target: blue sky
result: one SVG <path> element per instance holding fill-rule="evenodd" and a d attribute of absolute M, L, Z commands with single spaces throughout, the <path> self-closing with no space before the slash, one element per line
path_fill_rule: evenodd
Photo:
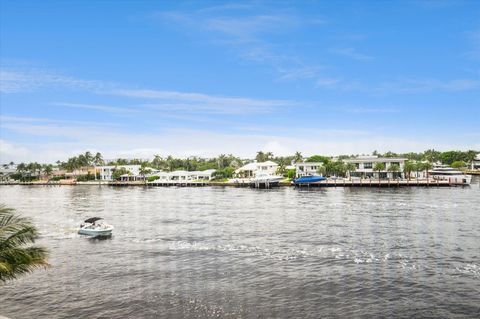
<path fill-rule="evenodd" d="M 154 154 L 184 156 L 212 156 L 230 152 L 243 157 L 254 157 L 256 150 L 272 151 L 280 156 L 299 151 L 305 154 L 366 154 L 374 151 L 421 151 L 427 149 L 480 149 L 480 1 L 277 1 L 273 2 L 113 1 L 1 1 L 0 16 L 1 38 L 0 161 L 55 161 L 86 150 L 100 151 L 108 158 L 123 156 L 148 158 Z"/>

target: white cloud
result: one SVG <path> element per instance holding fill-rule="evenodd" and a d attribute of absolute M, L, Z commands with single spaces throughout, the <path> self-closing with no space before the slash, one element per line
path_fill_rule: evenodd
<path fill-rule="evenodd" d="M 225 133 L 206 130 L 178 129 L 149 130 L 148 132 L 125 132 L 113 127 L 108 128 L 78 124 L 34 121 L 16 121 L 17 125 L 2 126 L 2 130 L 39 137 L 48 136 L 43 142 L 30 143 L 16 142 L 4 139 L 0 145 L 0 163 L 26 161 L 53 162 L 59 159 L 63 160 L 70 156 L 89 150 L 102 152 L 105 158 L 128 157 L 152 158 L 156 154 L 185 157 L 194 155 L 207 157 L 225 153 L 231 153 L 239 156 L 252 158 L 258 150 L 272 151 L 277 155 L 289 155 L 298 150 L 306 155 L 319 154 L 335 155 L 344 154 L 370 153 L 374 149 L 383 152 L 390 150 L 397 152 L 420 151 L 431 148 L 442 150 L 451 149 L 470 149 L 478 147 L 478 143 L 441 143 L 418 139 L 397 138 L 353 130 L 331 130 L 327 129 L 311 130 L 293 130 L 282 136 L 265 132 L 252 132 L 248 134 Z M 58 132 L 62 132 L 62 136 L 58 136 Z"/>
<path fill-rule="evenodd" d="M 154 101 L 143 105 L 152 109 L 171 110 L 179 110 L 193 112 L 205 112 L 231 114 L 256 113 L 265 113 L 282 108 L 290 107 L 296 105 L 293 101 L 283 100 L 258 99 L 239 97 L 230 97 L 210 95 L 201 93 L 192 93 L 171 91 L 151 90 L 116 89 L 109 92 L 108 93 L 113 95 L 145 99 Z"/>
<path fill-rule="evenodd" d="M 110 84 L 99 81 L 91 81 L 83 80 L 45 70 L 32 68 L 24 69 L 17 70 L 7 69 L 0 69 L 0 93 L 16 93 L 33 91 L 46 88 L 53 89 L 66 88 L 84 90 L 101 90 L 112 85 Z"/>

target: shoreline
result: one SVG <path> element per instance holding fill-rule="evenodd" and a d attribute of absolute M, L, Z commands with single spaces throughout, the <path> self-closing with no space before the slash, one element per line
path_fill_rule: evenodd
<path fill-rule="evenodd" d="M 85 185 L 92 186 L 127 187 L 204 187 L 208 186 L 227 187 L 235 187 L 266 188 L 283 187 L 306 188 L 350 187 L 374 187 L 378 188 L 393 187 L 447 187 L 470 186 L 471 184 L 458 183 L 447 180 L 379 180 L 371 179 L 369 180 L 334 180 L 324 181 L 302 185 L 295 185 L 291 182 L 282 181 L 273 185 L 269 185 L 261 184 L 256 187 L 249 182 L 217 182 L 213 181 L 199 182 L 161 182 L 157 183 L 131 182 L 106 182 L 102 181 L 88 182 L 63 183 L 59 182 L 0 182 L 0 186 L 13 186 L 17 185 L 24 186 L 81 186 Z"/>

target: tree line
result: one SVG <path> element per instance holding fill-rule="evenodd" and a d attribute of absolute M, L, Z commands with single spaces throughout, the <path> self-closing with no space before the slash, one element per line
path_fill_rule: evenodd
<path fill-rule="evenodd" d="M 100 152 L 93 153 L 89 151 L 69 158 L 65 161 L 56 161 L 56 167 L 67 172 L 74 172 L 80 168 L 105 165 L 115 166 L 128 165 L 141 165 L 141 175 L 149 174 L 149 168 L 170 172 L 175 170 L 200 171 L 211 169 L 216 169 L 215 177 L 219 179 L 232 177 L 236 169 L 254 160 L 250 159 L 242 159 L 231 154 L 224 154 L 211 158 L 194 157 L 182 158 L 170 156 L 163 157 L 159 155 L 155 155 L 152 160 L 132 159 L 119 158 L 114 160 L 105 161 Z M 256 162 L 272 161 L 279 165 L 277 173 L 289 177 L 294 176 L 294 171 L 286 169 L 290 164 L 304 161 L 309 162 L 319 162 L 323 163 L 319 170 L 319 174 L 326 175 L 344 176 L 348 172 L 353 172 L 355 168 L 353 164 L 344 162 L 345 159 L 358 157 L 360 154 L 340 155 L 334 159 L 330 156 L 316 155 L 305 158 L 299 151 L 290 156 L 275 156 L 272 152 L 258 151 L 255 157 Z M 395 153 L 390 151 L 383 154 L 375 151 L 371 154 L 381 157 L 401 157 L 409 159 L 405 165 L 405 173 L 408 177 L 412 172 L 428 170 L 432 166 L 426 164 L 438 162 L 457 168 L 463 168 L 473 161 L 479 152 L 474 150 L 462 151 L 450 151 L 442 152 L 430 149 L 423 152 Z M 35 162 L 21 163 L 17 165 L 17 172 L 12 178 L 26 181 L 40 178 L 42 174 L 48 177 L 52 174 L 55 166 L 50 164 L 42 164 Z M 388 169 L 394 173 L 401 169 L 393 165 Z M 382 171 L 381 167 L 377 167 L 377 171 Z M 5 163 L 4 167 L 9 166 Z M 92 174 L 91 179 L 95 178 Z"/>

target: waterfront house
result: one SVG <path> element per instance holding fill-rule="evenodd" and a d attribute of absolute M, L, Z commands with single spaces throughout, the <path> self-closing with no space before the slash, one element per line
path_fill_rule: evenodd
<path fill-rule="evenodd" d="M 351 163 L 355 165 L 355 171 L 349 172 L 348 171 L 349 177 L 372 178 L 404 178 L 404 172 L 405 162 L 408 160 L 405 158 L 392 158 L 373 156 L 358 156 L 360 157 L 345 160 L 345 163 Z M 378 172 L 374 171 L 374 168 L 377 163 L 384 163 L 384 169 Z M 398 172 L 392 172 L 391 169 L 392 165 L 396 165 L 399 169 Z"/>
<path fill-rule="evenodd" d="M 216 169 L 210 169 L 202 171 L 184 171 L 182 170 L 170 172 L 159 172 L 153 175 L 159 177 L 152 183 L 159 182 L 163 182 L 167 183 L 172 182 L 180 182 L 203 181 L 210 181 L 213 177 L 214 172 L 215 174 Z"/>
<path fill-rule="evenodd" d="M 123 180 L 137 180 L 141 179 L 140 177 L 140 173 L 141 165 L 120 165 L 112 166 L 114 165 L 111 165 L 107 166 L 100 166 L 96 167 L 97 172 L 99 172 L 100 176 L 100 180 L 103 180 L 108 181 L 113 180 L 113 172 L 118 169 L 124 168 L 128 173 L 121 176 L 122 181 Z"/>
<path fill-rule="evenodd" d="M 295 171 L 296 169 L 295 177 L 298 178 L 303 176 L 307 176 L 318 175 L 318 169 L 324 164 L 321 162 L 305 162 L 301 163 L 295 163 Z"/>
<path fill-rule="evenodd" d="M 15 174 L 17 173 L 17 169 L 16 165 L 9 165 L 7 164 L 0 167 L 0 181 L 6 181 L 10 180 L 11 175 Z"/>
<path fill-rule="evenodd" d="M 273 175 L 275 174 L 278 168 L 278 164 L 274 162 L 270 161 L 265 161 L 267 162 L 253 162 L 245 165 L 235 170 L 235 175 L 239 177 L 248 178 L 255 177 L 257 173 L 264 173 L 268 174 Z"/>
<path fill-rule="evenodd" d="M 479 153 L 473 161 L 472 161 L 471 165 L 471 169 L 473 170 L 478 169 L 476 170 L 480 169 L 480 155 Z"/>

